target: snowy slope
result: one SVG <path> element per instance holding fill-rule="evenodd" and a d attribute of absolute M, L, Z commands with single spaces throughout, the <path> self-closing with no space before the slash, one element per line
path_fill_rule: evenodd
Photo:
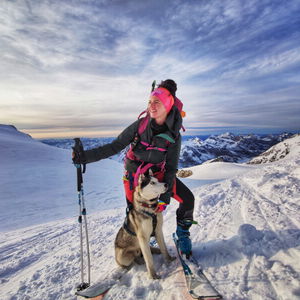
<path fill-rule="evenodd" d="M 300 266 L 299 261 L 300 232 L 299 211 L 300 190 L 299 185 L 299 161 L 296 168 L 292 165 L 275 168 L 269 166 L 263 169 L 251 172 L 246 176 L 239 177 L 195 191 L 196 197 L 202 200 L 196 210 L 200 223 L 201 229 L 194 232 L 194 239 L 198 241 L 197 255 L 206 269 L 210 270 L 211 274 L 220 285 L 220 289 L 225 288 L 227 299 L 297 299 L 296 295 L 300 296 L 299 283 Z"/>
<path fill-rule="evenodd" d="M 33 139 L 29 136 L 19 131 L 12 126 L 0 125 L 0 152 L 1 162 L 0 175 L 1 207 L 5 214 L 0 214 L 0 231 L 14 229 L 57 219 L 74 216 L 77 214 L 77 200 L 75 192 L 76 190 L 76 170 L 71 162 L 71 151 L 49 146 Z M 88 165 L 84 185 L 89 196 L 89 206 L 91 210 L 99 209 L 99 205 L 109 208 L 120 206 L 121 201 L 116 201 L 121 199 L 123 194 L 122 188 L 119 183 L 122 175 L 122 167 L 118 162 L 104 160 L 96 164 Z M 115 193 L 113 197 L 109 193 L 113 189 Z"/>
<path fill-rule="evenodd" d="M 299 279 L 300 265 L 299 261 L 300 249 L 299 211 L 300 189 L 300 152 L 299 139 L 295 139 L 291 144 L 290 155 L 279 161 L 262 165 L 244 165 L 225 163 L 213 163 L 193 168 L 193 178 L 183 180 L 192 187 L 196 198 L 194 218 L 199 222 L 200 227 L 195 225 L 191 230 L 194 253 L 209 278 L 226 299 L 296 299 L 300 297 Z M 2 232 L 0 240 L 1 265 L 0 270 L 0 291 L 1 299 L 75 299 L 74 288 L 80 281 L 78 225 L 74 217 L 44 223 L 54 217 L 51 210 L 45 209 L 45 222 L 32 226 L 19 229 Z M 88 215 L 92 261 L 92 282 L 103 279 L 115 268 L 113 244 L 116 232 L 123 222 L 125 205 L 120 187 L 120 174 L 122 166 L 110 160 L 105 160 L 87 167 L 89 172 L 94 174 L 85 181 L 96 182 L 85 188 L 88 205 L 104 187 L 98 181 L 107 180 L 107 189 L 105 194 L 98 195 L 98 207 L 102 210 Z M 118 285 L 111 290 L 106 299 L 163 299 L 170 300 L 189 299 L 185 289 L 182 273 L 177 260 L 167 266 L 160 256 L 155 256 L 155 265 L 163 279 L 149 280 L 144 266 L 136 266 L 127 273 Z M 47 174 L 51 159 L 62 168 L 69 169 L 69 151 L 59 150 L 59 152 L 48 146 L 39 147 L 37 142 L 31 141 L 26 145 L 34 148 L 33 157 L 43 154 L 35 168 L 40 171 L 31 176 L 39 187 L 36 197 L 47 198 L 48 193 L 56 193 L 61 200 L 54 207 L 64 206 L 66 187 L 59 189 L 38 178 L 41 172 Z M 1 205 L 5 206 L 10 205 L 10 195 L 16 194 L 21 197 L 23 204 L 33 201 L 31 196 L 14 190 L 15 182 L 19 183 L 18 189 L 24 190 L 23 180 L 30 185 L 26 178 L 15 173 L 12 182 L 7 181 L 5 203 L 1 197 Z M 168 247 L 174 255 L 176 253 L 170 237 L 175 227 L 175 212 L 178 204 L 173 200 L 165 214 L 164 232 Z M 73 178 L 65 181 L 65 185 L 71 185 L 68 195 L 69 206 L 74 206 L 76 195 L 73 182 L 76 174 Z M 6 166 L 16 167 L 20 153 L 13 158 L 6 158 Z M 10 220 L 14 216 L 8 215 L 2 220 L 4 229 L 13 227 Z M 115 208 L 110 208 L 102 203 L 103 198 L 116 200 Z M 15 224 L 19 217 L 23 220 L 23 209 L 15 209 Z M 6 154 L 18 151 L 15 147 L 16 138 L 12 138 L 12 143 Z M 41 213 L 33 207 L 32 212 L 34 218 Z M 3 145 L 3 136 L 0 135 L 0 145 Z M 2 168 L 0 178 L 5 177 Z M 69 176 L 75 172 L 71 167 Z M 58 179 L 62 180 L 67 171 Z"/>
<path fill-rule="evenodd" d="M 255 164 L 268 163 L 276 161 L 284 158 L 289 156 L 291 151 L 295 151 L 295 146 L 294 148 L 295 142 L 300 147 L 299 134 L 291 138 L 287 139 L 283 142 L 280 143 L 273 146 L 268 150 L 248 162 L 250 164 Z M 290 154 L 293 155 L 293 153 Z"/>

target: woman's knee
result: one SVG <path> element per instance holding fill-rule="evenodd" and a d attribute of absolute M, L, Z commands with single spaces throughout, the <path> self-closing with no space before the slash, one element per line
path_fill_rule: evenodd
<path fill-rule="evenodd" d="M 186 209 L 193 209 L 194 207 L 195 198 L 194 195 L 188 187 L 182 182 L 178 179 L 176 179 L 176 195 L 181 199 L 181 203 L 180 206 L 182 206 Z"/>

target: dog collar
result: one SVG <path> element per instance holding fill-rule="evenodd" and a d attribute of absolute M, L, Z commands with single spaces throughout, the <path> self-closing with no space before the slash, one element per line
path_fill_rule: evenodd
<path fill-rule="evenodd" d="M 158 204 L 158 201 L 159 197 L 155 197 L 157 198 L 150 199 L 147 201 L 151 201 L 151 202 L 156 200 L 157 201 L 153 204 L 148 204 L 144 202 L 138 201 L 143 207 L 150 208 L 156 208 Z M 145 198 L 141 192 L 138 192 L 139 195 L 143 198 Z"/>
<path fill-rule="evenodd" d="M 155 197 L 157 198 L 149 199 L 150 202 L 151 200 L 151 202 L 156 200 L 156 202 L 152 204 L 148 204 L 144 202 L 138 201 L 143 207 L 150 208 L 156 208 L 158 204 L 158 201 L 159 197 Z M 143 196 L 141 193 L 140 194 L 139 192 L 140 196 L 144 197 Z"/>
<path fill-rule="evenodd" d="M 141 202 L 143 203 L 140 204 L 144 207 L 149 208 L 156 208 L 158 204 L 157 202 L 153 204 L 149 204 Z"/>

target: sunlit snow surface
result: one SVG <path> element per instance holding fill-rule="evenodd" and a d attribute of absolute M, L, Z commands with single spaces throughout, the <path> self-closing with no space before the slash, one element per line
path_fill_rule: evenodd
<path fill-rule="evenodd" d="M 296 137 L 283 141 L 289 144 L 290 151 L 284 158 L 270 163 L 254 165 L 223 163 L 214 163 L 193 167 L 193 175 L 184 181 L 192 188 L 196 198 L 194 219 L 199 222 L 199 226 L 193 225 L 191 232 L 193 252 L 209 278 L 225 299 L 300 299 L 300 231 L 299 227 L 300 173 L 300 137 Z M 76 187 L 76 171 L 71 162 L 69 150 L 58 149 L 38 142 L 8 126 L 0 125 L 0 155 L 1 159 L 0 178 L 1 195 L 0 238 L 0 291 L 1 299 L 75 299 L 74 288 L 80 281 L 79 233 L 77 220 L 78 206 Z M 121 183 L 122 165 L 112 160 L 104 160 L 87 166 L 87 172 L 84 178 L 85 197 L 87 205 L 92 263 L 92 281 L 101 280 L 110 274 L 116 266 L 114 259 L 114 238 L 123 221 L 125 212 L 125 202 Z M 134 266 L 110 292 L 105 299 L 189 299 L 180 267 L 177 261 L 166 266 L 162 258 L 159 254 L 155 259 L 155 265 L 162 280 L 149 280 L 144 266 Z M 175 212 L 178 205 L 174 199 L 165 213 L 164 232 L 168 248 L 175 255 L 171 234 L 175 228 Z"/>

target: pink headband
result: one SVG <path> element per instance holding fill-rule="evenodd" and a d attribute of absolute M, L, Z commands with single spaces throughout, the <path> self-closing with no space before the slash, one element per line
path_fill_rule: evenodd
<path fill-rule="evenodd" d="M 166 109 L 167 112 L 169 113 L 174 103 L 174 99 L 173 97 L 167 89 L 163 88 L 159 87 L 161 88 L 156 88 L 151 94 L 151 96 L 154 96 L 158 98 L 163 104 Z"/>

